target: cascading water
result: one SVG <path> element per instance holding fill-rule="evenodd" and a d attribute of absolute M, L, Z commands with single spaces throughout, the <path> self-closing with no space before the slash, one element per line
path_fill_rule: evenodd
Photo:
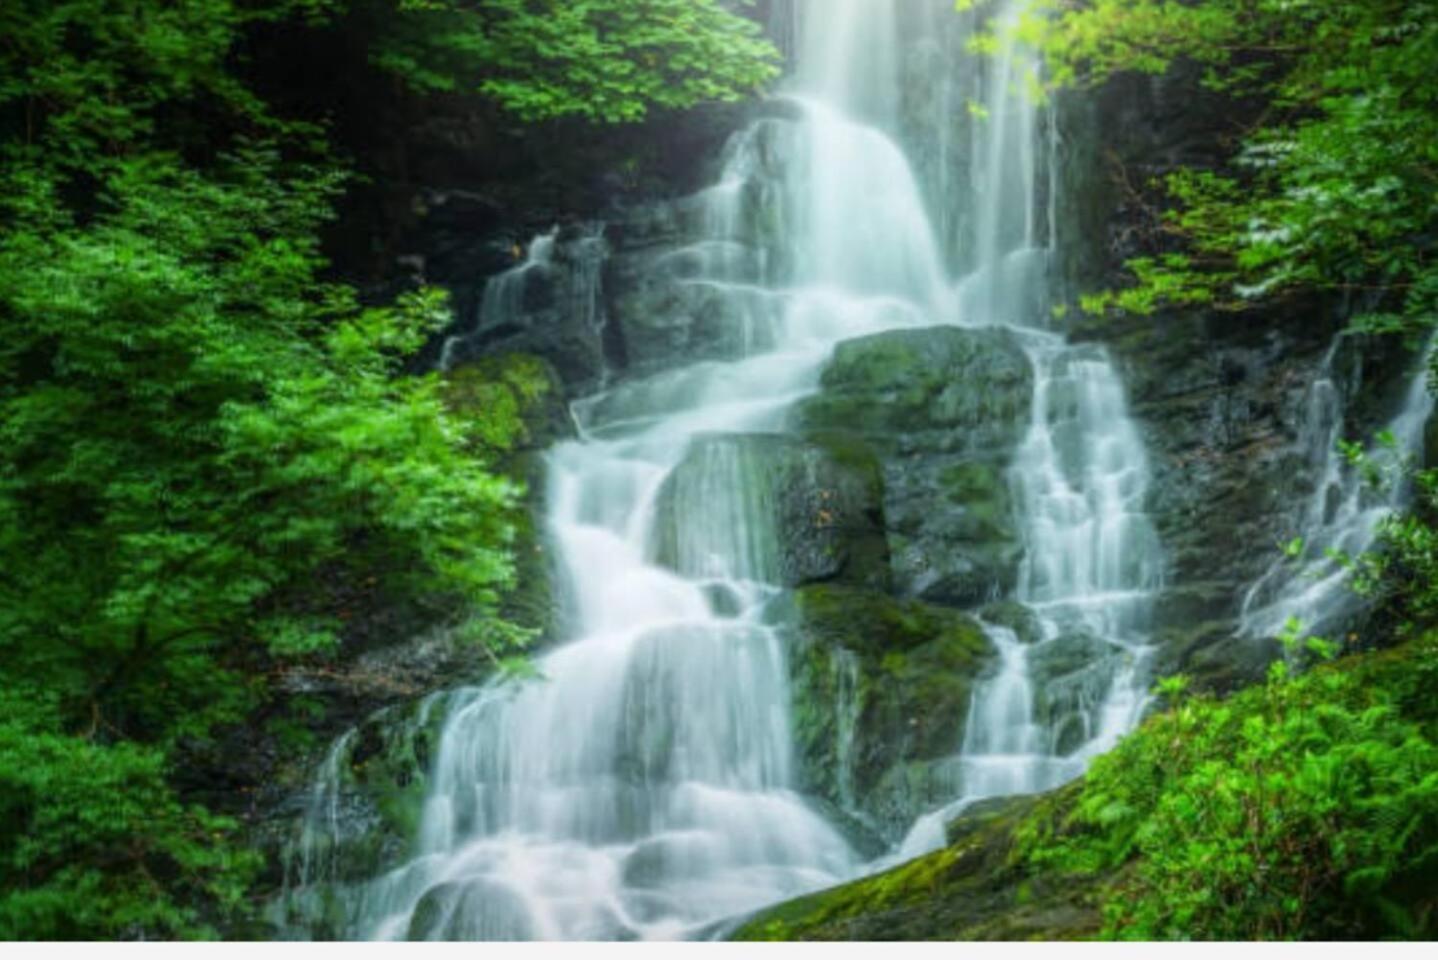
<path fill-rule="evenodd" d="M 508 270 L 489 278 L 484 287 L 474 332 L 481 332 L 496 328 L 522 313 L 525 294 L 531 277 L 552 267 L 558 229 L 535 236 L 531 241 L 520 263 Z M 452 368 L 455 350 L 463 343 L 466 335 L 456 335 L 445 338 L 438 367 L 446 371 Z"/>
<path fill-rule="evenodd" d="M 1298 556 L 1280 558 L 1247 590 L 1240 613 L 1240 633 L 1253 638 L 1278 637 L 1292 621 L 1310 635 L 1341 627 L 1343 619 L 1361 607 L 1362 599 L 1349 588 L 1350 572 L 1339 557 L 1355 557 L 1375 547 L 1382 522 L 1402 508 L 1409 496 L 1409 485 L 1399 476 L 1386 476 L 1386 485 L 1376 487 L 1366 482 L 1363 472 L 1350 463 L 1339 445 L 1345 430 L 1345 398 L 1335 378 L 1334 363 L 1342 341 L 1341 334 L 1328 349 L 1317 377 L 1307 390 L 1304 420 L 1299 439 L 1316 481 L 1300 527 L 1302 545 Z M 1382 473 L 1394 473 L 1398 458 L 1423 455 L 1425 427 L 1434 410 L 1434 399 L 1427 382 L 1427 359 L 1431 345 L 1411 377 L 1401 408 L 1385 428 L 1393 444 L 1370 451 L 1371 462 Z"/>
<path fill-rule="evenodd" d="M 1019 598 L 1038 614 L 1038 638 L 991 628 L 1004 666 L 975 696 L 962 756 L 961 799 L 1041 789 L 1072 775 L 1133 722 L 1140 708 L 1144 605 L 1157 580 L 1157 542 L 1142 513 L 1147 469 L 1116 375 L 1102 353 L 1039 330 L 1053 217 L 1038 195 L 1041 126 L 1035 107 L 1012 88 L 1029 65 L 1007 47 L 985 89 L 993 129 L 974 143 L 976 268 L 961 285 L 950 283 L 918 183 L 895 136 L 900 101 L 898 0 L 794 0 L 797 62 L 786 115 L 763 119 L 731 141 L 720 180 L 692 201 L 699 235 L 654 264 L 675 282 L 702 286 L 725 300 L 740 330 L 728 362 L 703 362 L 605 390 L 573 406 L 582 435 L 548 455 L 549 528 L 563 576 L 571 640 L 537 662 L 542 681 L 516 686 L 499 683 L 451 696 L 413 859 L 382 877 L 330 891 L 330 914 L 340 935 L 369 938 L 653 938 L 692 935 L 726 918 L 872 869 L 797 791 L 784 647 L 763 613 L 780 590 L 770 480 L 731 436 L 780 431 L 792 403 L 814 391 L 823 366 L 839 341 L 898 327 L 956 323 L 1018 327 L 1037 375 L 1031 426 L 1011 470 L 1028 552 Z M 545 247 L 537 240 L 525 263 L 490 283 L 496 304 L 545 265 Z M 1035 680 L 1035 661 L 1077 652 L 1084 666 L 1043 685 Z"/>
<path fill-rule="evenodd" d="M 1000 47 L 983 82 L 985 123 L 971 143 L 975 198 L 973 271 L 958 284 L 961 311 L 970 322 L 1011 323 L 1020 329 L 1036 376 L 1031 425 L 1009 471 L 1026 549 L 1016 598 L 1036 615 L 1036 630 L 1023 639 L 1012 629 L 985 625 L 999 656 L 999 671 L 975 693 L 959 758 L 958 798 L 919 820 L 899 850 L 901 858 L 943 845 L 944 823 L 978 799 L 1048 790 L 1080 774 L 1092 757 L 1110 748 L 1137 723 L 1146 705 L 1147 628 L 1162 575 L 1162 555 L 1157 535 L 1145 512 L 1149 478 L 1145 449 L 1128 412 L 1121 381 L 1101 347 L 1068 345 L 1061 336 L 1044 331 L 1049 265 L 1060 238 L 1053 199 L 1054 134 L 1029 92 L 1037 82 L 1037 64 L 1022 52 L 1013 32 L 1025 4 L 1013 1 L 999 8 L 992 25 Z"/>

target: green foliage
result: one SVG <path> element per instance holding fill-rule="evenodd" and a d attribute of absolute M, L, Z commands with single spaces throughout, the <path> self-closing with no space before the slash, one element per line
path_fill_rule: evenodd
<path fill-rule="evenodd" d="M 406 375 L 404 361 L 450 317 L 442 293 L 420 289 L 387 306 L 361 307 L 352 289 L 328 279 L 318 237 L 346 180 L 317 127 L 281 118 L 239 79 L 249 30 L 261 24 L 348 26 L 363 7 L 412 26 L 386 37 L 418 43 L 412 68 L 458 90 L 496 98 L 524 120 L 575 113 L 605 120 L 635 119 L 649 106 L 734 98 L 772 75 L 772 53 L 749 24 L 709 2 L 343 4 L 337 0 L 202 0 L 186 3 L 29 0 L 0 7 L 0 311 L 7 328 L 0 350 L 0 735 L 0 936 L 165 937 L 210 935 L 238 909 L 255 864 L 230 846 L 232 824 L 182 802 L 168 782 L 175 749 L 245 719 L 269 696 L 268 677 L 288 663 L 334 657 L 350 623 L 367 611 L 400 605 L 426 623 L 454 622 L 505 671 L 523 676 L 525 634 L 493 614 L 513 576 L 510 552 L 517 484 L 496 473 L 498 458 L 524 438 L 521 410 L 552 385 L 524 364 L 466 382 L 464 405 L 434 377 Z M 290 743 L 304 741 L 302 710 L 275 727 Z"/>
<path fill-rule="evenodd" d="M 0 939 L 89 939 L 120 936 L 214 937 L 215 926 L 240 910 L 246 886 L 258 866 L 258 855 L 236 849 L 231 842 L 234 823 L 178 802 L 166 783 L 163 752 L 126 743 L 105 747 L 85 739 L 56 733 L 57 715 L 42 702 L 7 691 L 0 694 L 0 878 Z"/>
<path fill-rule="evenodd" d="M 712 0 L 484 0 L 478 3 L 447 0 L 357 0 L 355 6 L 378 22 L 373 62 L 421 90 L 455 91 L 478 90 L 491 97 L 518 118 L 529 122 L 572 115 L 607 123 L 642 119 L 651 107 L 686 107 L 704 101 L 735 101 L 751 94 L 778 75 L 777 52 L 763 39 L 757 25 Z"/>
<path fill-rule="evenodd" d="M 1019 856 L 1034 869 L 1086 874 L 1124 870 L 1106 908 L 1106 936 L 1119 938 L 1246 939 L 1425 936 L 1433 931 L 1438 893 L 1431 880 L 1438 865 L 1438 756 L 1429 683 L 1438 667 L 1438 638 L 1429 636 L 1400 651 L 1341 663 L 1292 679 L 1281 670 L 1265 685 L 1224 701 L 1194 697 L 1153 718 L 1112 753 L 1096 759 L 1073 804 L 1059 817 L 1033 818 L 1022 828 Z"/>
<path fill-rule="evenodd" d="M 1412 484 L 1414 503 L 1409 510 L 1385 519 L 1379 527 L 1378 549 L 1352 560 L 1355 588 L 1369 597 L 1395 621 L 1400 634 L 1415 632 L 1438 622 L 1438 524 L 1438 469 L 1419 470 L 1409 465 L 1406 481 Z"/>
<path fill-rule="evenodd" d="M 1038 11 L 1023 26 L 1027 37 L 1044 51 L 1055 85 L 1093 84 L 1123 70 L 1161 73 L 1180 57 L 1207 66 L 1206 84 L 1217 91 L 1263 99 L 1270 106 L 1225 171 L 1176 170 L 1163 182 L 1172 205 L 1165 213 L 1165 227 L 1183 252 L 1132 260 L 1133 286 L 1088 297 L 1083 305 L 1093 313 L 1113 308 L 1146 315 L 1162 305 L 1199 304 L 1240 311 L 1263 299 L 1301 291 L 1373 292 L 1386 295 L 1384 307 L 1353 322 L 1369 331 L 1409 331 L 1432 324 L 1438 297 L 1438 273 L 1430 252 L 1438 212 L 1438 78 L 1431 69 L 1438 56 L 1438 6 L 1430 0 L 1140 0 L 1101 0 L 1077 8 L 1051 0 L 1035 0 Z"/>

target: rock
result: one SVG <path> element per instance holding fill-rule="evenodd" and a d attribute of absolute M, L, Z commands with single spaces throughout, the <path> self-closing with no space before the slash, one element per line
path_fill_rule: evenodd
<path fill-rule="evenodd" d="M 1053 732 L 1051 748 L 1057 756 L 1066 756 L 1091 739 L 1097 730 L 1098 714 L 1129 652 L 1083 630 L 1074 630 L 1034 646 L 1029 653 L 1030 673 L 1034 689 L 1034 719 Z"/>
<path fill-rule="evenodd" d="M 397 866 L 413 853 L 412 847 L 422 813 L 433 752 L 437 749 L 445 712 L 430 701 L 420 701 L 379 711 L 333 746 L 307 796 L 304 817 L 294 828 L 298 842 L 292 850 L 290 881 L 306 898 L 323 894 L 324 887 L 367 881 Z"/>
<path fill-rule="evenodd" d="M 526 259 L 515 261 L 508 270 L 490 277 L 475 303 L 448 332 L 440 351 L 452 367 L 504 354 L 530 354 L 545 359 L 569 387 L 580 389 L 600 383 L 608 367 L 604 338 L 603 293 L 601 287 L 603 263 L 608 254 L 600 224 L 562 228 L 552 239 L 535 239 Z M 543 243 L 543 257 L 536 253 Z"/>
<path fill-rule="evenodd" d="M 974 682 L 993 662 L 992 646 L 976 622 L 958 611 L 839 585 L 814 585 L 799 590 L 775 616 L 788 625 L 795 736 L 807 790 L 872 823 L 892 841 L 934 798 L 951 796 L 952 775 L 943 769 L 961 747 Z"/>
<path fill-rule="evenodd" d="M 1029 655 L 1029 667 L 1032 680 L 1040 689 L 1051 682 L 1087 668 L 1096 662 L 1114 656 L 1118 648 L 1099 637 L 1082 629 L 1076 629 L 1062 634 L 1049 641 L 1039 644 L 1032 649 Z"/>
<path fill-rule="evenodd" d="M 823 374 L 820 393 L 801 403 L 792 416 L 796 425 L 814 435 L 856 437 L 878 452 L 884 467 L 885 512 L 896 587 L 905 594 L 933 602 L 962 606 L 976 605 L 1008 593 L 1015 584 L 1023 550 L 1005 471 L 1031 417 L 1033 369 L 1016 336 L 1009 330 L 935 327 L 894 331 L 841 343 Z"/>
<path fill-rule="evenodd" d="M 626 370 L 631 374 L 643 374 L 698 360 L 732 360 L 770 348 L 783 305 L 780 298 L 759 288 L 736 288 L 684 275 L 701 271 L 700 265 L 686 263 L 683 254 L 664 250 L 631 267 L 636 275 L 626 291 L 611 302 L 611 320 L 622 340 Z M 739 256 L 752 260 L 754 252 L 741 250 Z M 757 266 L 743 272 L 757 274 Z"/>
<path fill-rule="evenodd" d="M 861 444 L 807 440 L 781 435 L 703 435 L 694 441 L 684 459 L 665 481 L 657 498 L 653 553 L 658 563 L 694 577 L 740 576 L 787 586 L 830 580 L 885 588 L 889 581 L 887 547 L 883 534 L 882 479 L 877 462 Z"/>
<path fill-rule="evenodd" d="M 879 874 L 766 909 L 741 924 L 730 936 L 735 940 L 907 941 L 912 940 L 1070 940 L 1094 937 L 1102 927 L 1101 905 L 1108 877 L 1033 876 L 1011 859 L 1015 830 L 1043 804 L 1058 802 L 1073 791 L 1065 791 L 1054 797 L 1003 798 L 976 805 L 948 826 L 949 846 Z"/>
<path fill-rule="evenodd" d="M 1019 642 L 1026 644 L 1036 644 L 1044 639 L 1044 627 L 1038 616 L 1031 607 L 1013 600 L 1006 600 L 987 605 L 979 611 L 979 617 L 987 623 L 1013 631 Z"/>
<path fill-rule="evenodd" d="M 793 419 L 803 429 L 857 432 L 867 437 L 884 454 L 938 449 L 968 451 L 1008 447 L 1030 419 L 1033 370 L 1014 333 L 1002 328 L 975 329 L 945 326 L 914 330 L 896 330 L 840 343 L 822 376 L 822 391 L 800 404 Z"/>

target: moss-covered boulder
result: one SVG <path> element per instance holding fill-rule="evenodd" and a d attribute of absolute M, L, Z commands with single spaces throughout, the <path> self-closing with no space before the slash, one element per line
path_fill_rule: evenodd
<path fill-rule="evenodd" d="M 450 410 L 474 426 L 477 441 L 490 450 L 504 452 L 542 449 L 574 433 L 563 384 L 553 366 L 539 357 L 519 352 L 480 357 L 447 372 L 443 388 L 445 401 Z"/>
<path fill-rule="evenodd" d="M 995 654 L 978 623 L 958 611 L 913 601 L 904 601 L 876 592 L 828 584 L 802 588 L 788 600 L 780 616 L 791 630 L 790 666 L 796 740 L 807 790 L 862 819 L 893 840 L 918 813 L 950 796 L 944 770 L 961 747 L 975 680 L 987 670 Z"/>
<path fill-rule="evenodd" d="M 787 586 L 823 581 L 840 581 L 883 589 L 889 584 L 887 544 L 883 527 L 883 480 L 877 461 L 861 444 L 764 434 L 714 435 L 699 436 L 658 493 L 652 552 L 658 563 L 694 577 L 740 576 Z"/>
<path fill-rule="evenodd" d="M 823 373 L 819 392 L 799 404 L 791 416 L 796 429 L 815 435 L 861 440 L 877 452 L 883 462 L 886 518 L 896 586 L 904 593 L 942 604 L 972 606 L 1011 591 L 1023 552 L 1006 471 L 1032 414 L 1033 368 L 1017 335 L 1007 329 L 942 327 L 893 331 L 841 343 Z"/>
<path fill-rule="evenodd" d="M 1067 940 L 1091 938 L 1101 926 L 1099 881 L 1035 877 L 1011 862 L 1017 827 L 1050 799 L 1008 798 L 976 804 L 948 827 L 948 847 L 879 874 L 773 907 L 748 920 L 731 935 L 734 940 L 896 941 L 901 940 Z"/>
<path fill-rule="evenodd" d="M 1030 606 L 1014 600 L 1005 600 L 988 604 L 979 611 L 980 618 L 992 625 L 1010 630 L 1019 642 L 1030 645 L 1039 643 L 1046 637 L 1043 623 L 1034 609 Z"/>
<path fill-rule="evenodd" d="M 1033 378 L 1032 367 L 1016 335 L 1007 329 L 944 326 L 891 331 L 840 343 L 822 376 L 820 392 L 801 403 L 795 412 L 795 420 L 803 429 L 852 431 L 866 435 L 894 452 L 929 450 L 938 445 L 957 450 L 1008 446 L 1030 419 Z"/>

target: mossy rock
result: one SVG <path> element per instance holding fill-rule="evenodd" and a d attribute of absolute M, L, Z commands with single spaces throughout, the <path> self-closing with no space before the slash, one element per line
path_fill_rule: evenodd
<path fill-rule="evenodd" d="M 479 442 L 489 449 L 498 452 L 543 449 L 574 434 L 563 384 L 550 362 L 535 356 L 519 352 L 482 357 L 458 366 L 446 374 L 443 390 L 444 399 L 451 412 L 476 424 Z"/>
<path fill-rule="evenodd" d="M 1090 938 L 1100 929 L 1099 881 L 1032 878 L 1011 862 L 1016 830 L 1045 801 L 1032 797 L 999 799 L 976 805 L 948 827 L 949 846 L 879 874 L 770 908 L 743 923 L 730 937 L 739 941 L 1066 940 Z"/>
<path fill-rule="evenodd" d="M 791 414 L 792 427 L 805 435 L 861 442 L 878 454 L 883 466 L 884 506 L 894 584 L 904 594 L 947 605 L 974 606 L 1013 590 L 1024 551 L 1006 472 L 1032 414 L 1033 368 L 1018 336 L 1004 328 L 939 327 L 890 331 L 840 343 L 822 374 L 820 391 L 799 403 Z"/>
<path fill-rule="evenodd" d="M 898 793 L 884 784 L 894 778 L 890 770 L 910 764 L 942 764 L 960 750 L 975 680 L 989 669 L 995 652 L 978 623 L 959 611 L 840 585 L 821 584 L 797 590 L 781 615 L 791 630 L 790 666 L 796 739 L 808 789 L 840 807 L 868 818 L 879 830 L 891 835 L 926 806 L 925 792 Z"/>
<path fill-rule="evenodd" d="M 798 405 L 793 418 L 801 429 L 859 433 L 887 449 L 911 446 L 908 435 L 937 430 L 952 432 L 958 447 L 1011 445 L 1030 417 L 1033 380 L 1033 369 L 1016 336 L 1006 329 L 941 326 L 915 330 L 897 330 L 839 343 L 823 374 L 819 393 Z"/>
<path fill-rule="evenodd" d="M 1044 630 L 1042 622 L 1035 611 L 1029 606 L 1013 600 L 1006 600 L 988 604 L 979 611 L 979 617 L 989 624 L 1012 631 L 1019 642 L 1029 645 L 1037 644 L 1044 639 Z"/>

